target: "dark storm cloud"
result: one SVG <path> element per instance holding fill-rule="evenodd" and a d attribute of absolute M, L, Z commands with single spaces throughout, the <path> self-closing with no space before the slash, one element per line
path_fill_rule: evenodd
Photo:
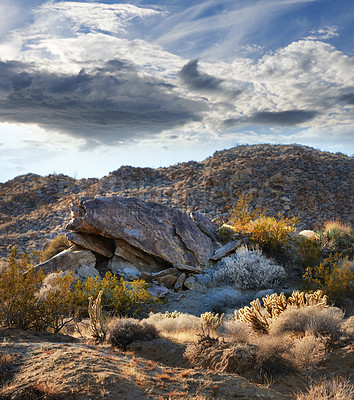
<path fill-rule="evenodd" d="M 229 127 L 237 125 L 252 124 L 262 124 L 280 126 L 291 126 L 306 122 L 314 118 L 319 112 L 308 110 L 310 111 L 302 110 L 287 110 L 289 111 L 273 112 L 259 112 L 250 117 L 245 118 L 233 119 L 229 119 L 224 121 L 225 126 Z"/>
<path fill-rule="evenodd" d="M 145 133 L 155 133 L 167 128 L 171 128 L 201 119 L 199 113 L 207 108 L 207 103 L 188 100 L 173 93 L 173 86 L 154 78 L 140 76 L 131 65 L 119 60 L 113 60 L 92 71 L 82 71 L 76 74 L 64 75 L 40 71 L 34 65 L 17 62 L 0 62 L 0 122 L 34 123 L 49 128 L 65 131 L 77 137 L 83 137 L 96 143 L 104 143 L 113 139 L 123 139 L 141 136 Z"/>
<path fill-rule="evenodd" d="M 204 73 L 200 73 L 198 70 L 198 65 L 199 59 L 194 59 L 196 60 L 192 60 L 185 65 L 180 72 L 179 75 L 183 83 L 185 83 L 190 89 L 200 91 L 215 91 L 222 90 L 220 86 L 223 82 L 223 80 L 214 77 L 208 74 Z"/>
<path fill-rule="evenodd" d="M 350 105 L 354 105 L 354 92 L 352 93 L 348 93 L 343 95 L 339 97 L 339 101 L 343 102 Z"/>

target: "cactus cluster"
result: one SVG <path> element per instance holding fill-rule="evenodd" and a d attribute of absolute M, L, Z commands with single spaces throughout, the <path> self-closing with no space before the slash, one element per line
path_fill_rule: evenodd
<path fill-rule="evenodd" d="M 297 291 L 293 291 L 291 296 L 287 299 L 283 292 L 279 295 L 275 293 L 262 298 L 264 308 L 262 308 L 258 298 L 250 303 L 251 307 L 247 306 L 241 309 L 234 311 L 235 319 L 238 320 L 249 323 L 256 332 L 268 334 L 271 321 L 279 317 L 280 314 L 286 310 L 288 306 L 294 306 L 298 308 L 315 305 L 324 308 L 329 306 L 327 305 L 328 297 L 319 290 L 311 294 Z"/>
<path fill-rule="evenodd" d="M 222 325 L 224 314 L 218 315 L 220 314 L 214 314 L 210 312 L 205 312 L 207 313 L 201 314 L 200 318 L 202 323 L 201 326 L 202 331 L 201 334 L 202 337 L 212 337 L 215 333 L 218 328 Z"/>

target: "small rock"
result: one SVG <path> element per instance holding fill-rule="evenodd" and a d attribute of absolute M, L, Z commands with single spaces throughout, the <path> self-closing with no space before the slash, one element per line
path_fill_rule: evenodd
<path fill-rule="evenodd" d="M 183 284 L 186 278 L 186 273 L 182 273 L 177 279 L 174 286 L 174 289 L 177 291 L 181 290 L 183 286 Z"/>
<path fill-rule="evenodd" d="M 163 276 L 158 279 L 158 282 L 162 285 L 170 289 L 171 288 L 172 288 L 177 280 L 177 277 L 173 275 L 165 275 L 167 276 Z"/>
<path fill-rule="evenodd" d="M 236 240 L 228 243 L 216 250 L 214 254 L 210 259 L 215 261 L 219 260 L 228 254 L 234 251 L 239 247 L 240 247 L 243 242 L 242 240 Z"/>

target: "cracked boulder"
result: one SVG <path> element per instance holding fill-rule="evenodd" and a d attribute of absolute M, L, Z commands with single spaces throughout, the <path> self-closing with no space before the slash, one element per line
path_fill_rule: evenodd
<path fill-rule="evenodd" d="M 116 246 L 115 255 L 123 260 L 128 261 L 135 265 L 142 271 L 158 271 L 175 264 L 188 265 L 194 267 L 204 267 L 208 265 L 210 257 L 214 251 L 212 240 L 200 230 L 192 218 L 180 211 L 160 204 L 150 203 L 134 198 L 112 197 L 99 197 L 94 199 L 90 198 L 82 198 L 79 204 L 74 207 L 73 218 L 66 227 L 67 229 L 80 234 L 94 235 L 114 240 Z"/>

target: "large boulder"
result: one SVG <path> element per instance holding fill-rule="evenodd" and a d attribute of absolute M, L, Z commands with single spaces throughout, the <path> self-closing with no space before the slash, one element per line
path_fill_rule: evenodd
<path fill-rule="evenodd" d="M 73 218 L 68 224 L 66 228 L 74 232 L 101 236 L 115 240 L 116 246 L 115 255 L 128 260 L 134 264 L 126 253 L 138 251 L 140 256 L 133 255 L 138 258 L 146 253 L 155 260 L 154 270 L 161 268 L 164 263 L 173 264 L 184 264 L 198 267 L 208 265 L 209 258 L 213 253 L 213 245 L 211 239 L 201 231 L 189 216 L 179 211 L 160 204 L 148 203 L 135 198 L 111 197 L 99 197 L 94 199 L 82 198 L 78 206 L 73 209 Z M 140 262 L 145 263 L 144 256 Z"/>

